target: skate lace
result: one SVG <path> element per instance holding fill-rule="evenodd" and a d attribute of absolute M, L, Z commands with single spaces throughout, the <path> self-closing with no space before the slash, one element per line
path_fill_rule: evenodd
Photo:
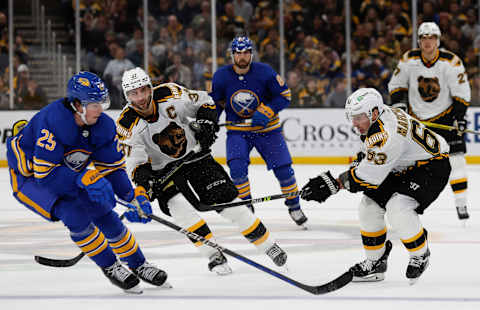
<path fill-rule="evenodd" d="M 274 244 L 270 249 L 268 249 L 266 254 L 273 259 L 275 258 L 283 252 L 278 245 Z"/>
<path fill-rule="evenodd" d="M 372 270 L 376 262 L 376 261 L 368 259 L 365 260 L 357 264 L 361 269 L 365 271 L 369 271 Z"/>
<path fill-rule="evenodd" d="M 145 263 L 136 269 L 137 274 L 141 275 L 141 277 L 142 277 L 149 280 L 153 280 L 159 270 L 148 262 L 145 262 Z"/>
<path fill-rule="evenodd" d="M 119 263 L 117 261 L 115 264 L 109 267 L 105 268 L 106 273 L 110 276 L 114 277 L 123 282 L 130 274 L 130 272 Z"/>
<path fill-rule="evenodd" d="M 290 211 L 290 213 L 291 217 L 295 220 L 299 220 L 303 218 L 304 216 L 304 214 L 301 209 L 296 210 Z"/>
<path fill-rule="evenodd" d="M 423 255 L 421 256 L 413 256 L 410 258 L 409 265 L 412 266 L 417 267 L 421 267 L 425 260 L 424 256 Z"/>

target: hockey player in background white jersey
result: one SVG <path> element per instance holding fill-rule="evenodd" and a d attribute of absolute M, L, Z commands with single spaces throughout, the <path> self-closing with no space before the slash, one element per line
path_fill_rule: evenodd
<path fill-rule="evenodd" d="M 362 240 L 367 259 L 351 267 L 354 282 L 378 281 L 383 280 L 387 267 L 387 260 L 392 244 L 387 238 L 385 215 L 411 256 L 405 275 L 413 285 L 428 266 L 430 252 L 427 239 L 427 232 L 422 226 L 419 216 L 438 197 L 448 182 L 451 168 L 448 156 L 449 146 L 441 136 L 426 128 L 422 123 L 408 115 L 402 110 L 384 105 L 381 95 L 374 88 L 364 88 L 356 91 L 348 98 L 345 108 L 347 118 L 359 134 L 363 143 L 358 161 L 336 179 L 328 171 L 309 181 L 303 188 L 302 199 L 322 202 L 342 188 L 354 193 L 362 190 L 364 194 L 359 207 L 359 217 Z"/>
<path fill-rule="evenodd" d="M 388 85 L 392 106 L 403 109 L 413 116 L 420 120 L 457 127 L 459 129 L 450 131 L 441 129 L 432 128 L 432 130 L 443 136 L 450 145 L 450 160 L 452 168 L 450 179 L 450 184 L 454 194 L 458 218 L 463 221 L 469 218 L 467 207 L 467 179 L 465 155 L 466 149 L 463 132 L 466 128 L 465 114 L 471 98 L 471 91 L 466 72 L 462 62 L 457 55 L 445 50 L 439 49 L 441 32 L 438 26 L 432 22 L 423 22 L 418 29 L 418 37 L 420 48 L 411 50 L 405 53 L 399 62 Z"/>
<path fill-rule="evenodd" d="M 122 87 L 128 104 L 123 110 L 117 121 L 117 131 L 127 157 L 127 171 L 135 184 L 143 184 L 150 195 L 152 201 L 156 198 L 162 211 L 173 218 L 182 227 L 207 239 L 214 238 L 206 222 L 197 213 L 194 208 L 200 202 L 208 205 L 230 202 L 238 198 L 238 191 L 223 167 L 214 160 L 209 149 L 216 139 L 217 123 L 217 112 L 214 102 L 207 92 L 187 89 L 174 83 L 161 84 L 153 90 L 150 77 L 139 67 L 124 72 L 122 79 Z M 268 255 L 278 267 L 286 263 L 287 255 L 274 241 L 267 228 L 246 206 L 219 210 L 220 215 L 231 221 L 237 226 L 244 237 L 261 251 Z M 210 271 L 221 275 L 232 273 L 224 255 L 215 249 L 191 239 L 203 255 L 210 259 L 208 266 Z M 171 165 L 182 159 L 193 150 L 198 141 L 201 147 L 201 151 L 179 168 L 168 185 L 159 184 L 157 180 L 170 171 Z"/>

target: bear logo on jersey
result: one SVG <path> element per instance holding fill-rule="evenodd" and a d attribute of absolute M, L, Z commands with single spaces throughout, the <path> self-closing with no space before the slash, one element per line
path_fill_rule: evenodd
<path fill-rule="evenodd" d="M 159 146 L 160 150 L 165 154 L 173 158 L 178 158 L 183 156 L 186 152 L 187 146 L 187 142 L 184 129 L 180 127 L 174 122 L 170 122 L 168 126 L 160 133 L 157 133 L 152 136 L 152 141 Z"/>
<path fill-rule="evenodd" d="M 440 92 L 440 87 L 439 80 L 437 77 L 431 78 L 424 77 L 419 75 L 418 80 L 418 90 L 423 100 L 427 102 L 433 102 L 438 96 Z"/>
<path fill-rule="evenodd" d="M 64 161 L 67 166 L 71 169 L 78 172 L 82 170 L 88 161 L 90 155 L 89 153 L 85 153 L 85 151 L 79 150 L 75 150 L 73 151 L 65 154 L 64 157 Z"/>
<path fill-rule="evenodd" d="M 257 95 L 250 90 L 242 89 L 235 92 L 231 97 L 231 106 L 233 110 L 239 116 L 243 118 L 250 118 L 256 110 L 259 104 L 259 100 Z"/>

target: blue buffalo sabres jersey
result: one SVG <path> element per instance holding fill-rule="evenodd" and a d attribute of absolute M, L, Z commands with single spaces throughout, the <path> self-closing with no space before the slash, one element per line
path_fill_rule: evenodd
<path fill-rule="evenodd" d="M 225 110 L 227 123 L 232 122 L 227 126 L 227 130 L 243 131 L 266 132 L 281 128 L 278 113 L 290 104 L 290 90 L 284 81 L 269 65 L 262 63 L 252 62 L 249 70 L 245 75 L 240 75 L 235 72 L 232 65 L 228 65 L 219 69 L 213 76 L 212 91 L 211 95 L 215 102 L 220 115 L 223 110 Z M 266 127 L 252 126 L 250 121 L 248 121 L 261 103 L 271 108 L 275 113 Z"/>
<path fill-rule="evenodd" d="M 128 193 L 131 186 L 125 171 L 125 162 L 124 157 L 118 146 L 114 121 L 103 112 L 94 125 L 79 127 L 75 122 L 72 111 L 68 107 L 67 99 L 58 99 L 41 110 L 31 119 L 26 127 L 17 135 L 7 140 L 7 155 L 9 166 L 17 174 L 24 178 L 34 178 L 38 183 L 47 187 L 54 193 L 60 196 L 76 196 L 79 189 L 76 184 L 77 177 L 85 170 L 90 163 L 94 164 L 96 169 L 107 177 L 116 193 Z"/>

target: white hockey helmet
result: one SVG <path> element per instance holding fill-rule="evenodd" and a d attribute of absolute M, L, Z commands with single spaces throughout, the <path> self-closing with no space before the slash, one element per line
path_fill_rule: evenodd
<path fill-rule="evenodd" d="M 152 89 L 152 85 L 151 80 L 148 74 L 140 67 L 136 67 L 136 68 L 128 70 L 123 73 L 122 80 L 122 87 L 124 95 L 126 99 L 129 104 L 131 103 L 127 95 L 128 91 L 132 90 L 148 85 Z"/>
<path fill-rule="evenodd" d="M 369 119 L 371 125 L 375 120 L 372 119 L 374 110 L 378 108 L 379 115 L 383 113 L 385 107 L 382 96 L 376 89 L 372 88 L 360 88 L 350 95 L 347 99 L 345 106 L 345 111 L 347 119 L 351 122 L 353 121 L 353 117 L 360 114 L 365 113 Z"/>
<path fill-rule="evenodd" d="M 436 23 L 432 22 L 424 22 L 419 26 L 418 31 L 418 39 L 419 41 L 421 37 L 425 35 L 433 35 L 437 36 L 437 47 L 441 46 L 440 45 L 440 41 L 441 33 L 440 29 Z"/>

